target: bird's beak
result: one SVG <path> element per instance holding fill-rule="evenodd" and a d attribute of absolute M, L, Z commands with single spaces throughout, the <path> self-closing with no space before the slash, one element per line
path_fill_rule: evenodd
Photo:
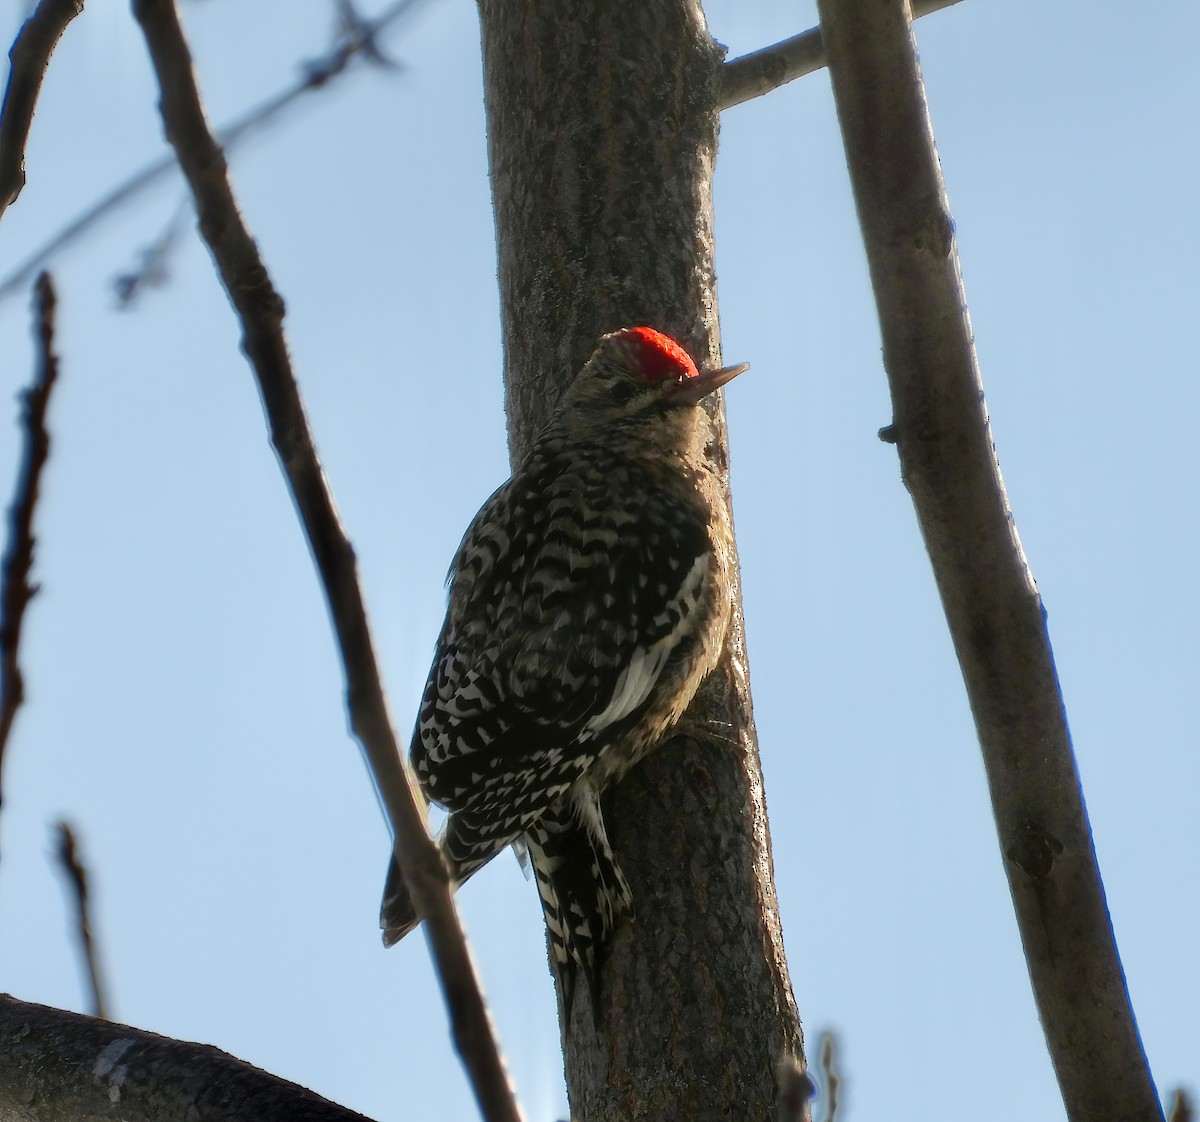
<path fill-rule="evenodd" d="M 689 404 L 697 404 L 704 398 L 749 368 L 748 362 L 713 370 L 701 372 L 696 378 L 690 378 L 676 384 L 674 395 L 677 400 L 681 400 Z"/>

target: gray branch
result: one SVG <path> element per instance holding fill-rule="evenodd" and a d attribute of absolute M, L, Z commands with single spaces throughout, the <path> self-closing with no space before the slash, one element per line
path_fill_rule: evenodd
<path fill-rule="evenodd" d="M 827 64 L 820 28 L 812 29 L 762 49 L 729 61 L 723 66 L 718 108 L 723 110 L 768 93 L 798 78 L 820 69 Z M 913 0 L 913 18 L 927 15 L 959 2 L 959 0 Z"/>
<path fill-rule="evenodd" d="M 1162 1114 L 1132 1012 L 1101 882 L 1040 597 L 1021 548 L 996 459 L 956 251 L 953 225 L 936 152 L 905 0 L 818 0 L 836 103 L 880 320 L 895 421 L 880 435 L 898 446 L 902 477 L 911 494 L 935 575 L 979 734 L 1000 843 L 1035 997 L 1070 1120 L 1161 1120 Z"/>
<path fill-rule="evenodd" d="M 161 110 L 167 137 L 192 192 L 200 230 L 243 329 L 243 347 L 257 380 L 275 446 L 318 569 L 331 614 L 345 671 L 350 720 L 373 774 L 396 839 L 396 853 L 418 912 L 423 915 L 458 1047 L 485 1118 L 499 1122 L 520 1122 L 521 1115 L 503 1062 L 450 891 L 446 869 L 426 830 L 421 802 L 400 753 L 380 680 L 369 624 L 358 581 L 354 551 L 342 527 L 320 463 L 291 366 L 283 326 L 284 307 L 242 219 L 229 182 L 225 157 L 205 120 L 188 47 L 172 0 L 134 0 L 134 11 L 144 34 L 161 92 Z"/>
<path fill-rule="evenodd" d="M 271 1075 L 210 1046 L 168 1039 L 145 1031 L 0 995 L 0 1117 L 8 1122 L 204 1122 L 369 1122 L 364 1116 L 329 1102 L 307 1089 Z"/>
<path fill-rule="evenodd" d="M 41 0 L 34 12 L 23 25 L 9 52 L 10 72 L 3 103 L 0 107 L 0 217 L 19 195 L 25 184 L 25 150 L 41 86 L 52 54 L 67 25 L 84 10 L 83 0 Z"/>

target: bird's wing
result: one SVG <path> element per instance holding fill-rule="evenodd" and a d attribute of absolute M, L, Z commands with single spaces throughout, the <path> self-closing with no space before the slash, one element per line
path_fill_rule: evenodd
<path fill-rule="evenodd" d="M 454 570 L 451 604 L 424 696 L 413 746 L 413 761 L 428 796 L 452 810 L 511 833 L 535 818 L 589 767 L 598 752 L 631 729 L 645 711 L 665 667 L 693 630 L 691 616 L 704 598 L 713 560 L 703 519 L 686 516 L 647 485 L 621 503 L 617 516 L 580 480 L 567 476 L 548 481 L 540 502 L 519 503 L 501 491 L 483 509 L 464 540 Z M 494 503 L 508 515 L 498 520 L 489 509 Z"/>

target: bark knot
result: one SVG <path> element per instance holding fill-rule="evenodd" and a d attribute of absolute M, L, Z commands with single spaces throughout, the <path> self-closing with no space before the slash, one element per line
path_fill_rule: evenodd
<path fill-rule="evenodd" d="M 1048 879 L 1056 861 L 1063 854 L 1064 846 L 1058 839 L 1034 826 L 1028 825 L 1021 829 L 1006 851 L 1006 856 L 1015 863 L 1032 879 L 1039 882 Z"/>

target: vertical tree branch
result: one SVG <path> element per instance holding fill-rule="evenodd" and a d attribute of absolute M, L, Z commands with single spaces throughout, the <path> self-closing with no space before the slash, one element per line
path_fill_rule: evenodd
<path fill-rule="evenodd" d="M 519 461 L 569 380 L 605 331 L 643 322 L 672 334 L 704 365 L 719 365 L 711 200 L 721 53 L 708 34 L 697 0 L 588 0 L 571 6 L 569 19 L 555 0 L 480 0 L 491 178 L 495 204 L 505 356 L 506 399 L 512 458 Z M 800 1030 L 782 944 L 740 609 L 723 663 L 707 682 L 685 720 L 686 733 L 665 744 L 609 793 L 604 811 L 610 837 L 633 892 L 637 916 L 618 928 L 605 967 L 598 1033 L 587 993 L 578 994 L 563 1033 L 572 1114 L 578 1121 L 726 1117 L 765 1119 L 777 1112 L 780 1058 L 802 1055 Z M 716 406 L 712 456 L 723 469 L 727 458 L 723 408 Z"/>
<path fill-rule="evenodd" d="M 275 446 L 317 565 L 330 610 L 347 679 L 347 698 L 352 728 L 362 745 L 395 834 L 397 855 L 415 904 L 426 920 L 426 931 L 449 1010 L 455 1039 L 485 1118 L 517 1122 L 522 1118 L 501 1056 L 450 891 L 446 869 L 425 828 L 422 808 L 398 747 L 378 671 L 367 616 L 358 583 L 353 549 L 343 530 L 318 457 L 293 372 L 282 327 L 284 308 L 238 210 L 229 181 L 225 159 L 205 119 L 188 49 L 173 0 L 134 0 L 134 12 L 144 33 L 162 95 L 161 108 L 166 134 L 193 194 L 200 230 L 243 328 L 243 347 L 257 379 Z"/>
<path fill-rule="evenodd" d="M 825 1090 L 824 1095 L 825 1102 L 822 1122 L 837 1122 L 841 1079 L 836 1068 L 836 1060 L 837 1042 L 832 1032 L 823 1032 L 820 1041 L 820 1069 Z"/>
<path fill-rule="evenodd" d="M 23 25 L 9 52 L 10 72 L 3 103 L 0 107 L 0 217 L 21 192 L 25 183 L 25 150 L 39 93 L 53 50 L 67 26 L 84 8 L 84 0 L 40 0 L 36 10 Z"/>
<path fill-rule="evenodd" d="M 69 823 L 64 820 L 56 823 L 57 848 L 56 855 L 69 887 L 74 908 L 79 944 L 92 997 L 92 1010 L 95 1017 L 107 1020 L 108 1015 L 98 958 L 92 932 L 88 873 L 81 861 L 75 834 Z"/>
<path fill-rule="evenodd" d="M 1091 837 L 1040 597 L 1020 545 L 995 455 L 954 241 L 954 231 L 932 134 L 906 0 L 818 0 L 822 32 L 882 329 L 884 358 L 894 407 L 894 424 L 880 435 L 896 444 L 939 589 L 978 730 L 1005 865 L 1038 1008 L 1069 1117 L 1075 1122 L 1161 1119 L 1161 1112 L 1127 993 Z"/>
<path fill-rule="evenodd" d="M 24 453 L 11 509 L 7 548 L 0 566 L 0 773 L 8 739 L 18 710 L 24 699 L 24 684 L 18 656 L 25 608 L 38 589 L 30 581 L 34 557 L 35 539 L 33 524 L 42 470 L 49 455 L 50 440 L 45 421 L 50 395 L 58 375 L 57 359 L 53 350 L 56 302 L 56 294 L 50 274 L 42 273 L 36 284 L 36 328 L 38 344 L 38 361 L 33 383 L 23 394 Z"/>

